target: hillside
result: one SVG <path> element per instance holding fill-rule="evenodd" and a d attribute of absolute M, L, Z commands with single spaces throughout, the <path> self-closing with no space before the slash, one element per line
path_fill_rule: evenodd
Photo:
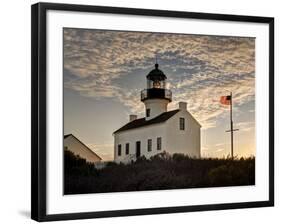
<path fill-rule="evenodd" d="M 104 169 L 97 170 L 93 164 L 87 162 L 69 151 L 65 151 L 64 158 L 65 171 L 64 179 L 65 181 L 64 186 L 65 194 L 101 193 L 110 192 L 136 191 L 189 188 L 206 187 L 238 186 L 245 185 L 255 185 L 255 157 L 230 160 L 229 158 L 223 159 L 198 159 L 190 158 L 181 154 L 170 155 L 166 153 L 162 153 L 155 156 L 148 160 L 142 157 L 135 162 L 126 165 L 124 164 L 108 163 Z"/>

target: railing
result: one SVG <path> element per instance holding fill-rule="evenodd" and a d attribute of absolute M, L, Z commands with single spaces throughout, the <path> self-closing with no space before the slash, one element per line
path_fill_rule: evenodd
<path fill-rule="evenodd" d="M 147 99 L 166 99 L 170 101 L 172 100 L 172 92 L 170 90 L 166 89 L 150 88 L 152 89 L 145 89 L 141 91 L 141 101 L 143 101 Z"/>

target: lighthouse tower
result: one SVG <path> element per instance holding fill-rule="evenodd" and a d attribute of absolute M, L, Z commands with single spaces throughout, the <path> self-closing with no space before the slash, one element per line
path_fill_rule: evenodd
<path fill-rule="evenodd" d="M 155 67 L 152 71 L 148 72 L 150 73 L 146 76 L 147 80 L 147 88 L 141 91 L 141 100 L 145 105 L 145 115 L 146 113 L 145 119 L 148 120 L 152 119 L 161 114 L 165 112 L 167 112 L 167 106 L 172 100 L 172 94 L 170 90 L 166 89 L 166 80 L 167 78 L 165 74 L 159 69 L 159 66 L 156 62 Z"/>

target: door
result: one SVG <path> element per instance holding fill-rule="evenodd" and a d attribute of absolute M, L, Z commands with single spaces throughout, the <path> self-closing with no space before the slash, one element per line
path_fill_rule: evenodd
<path fill-rule="evenodd" d="M 139 158 L 141 154 L 141 143 L 142 142 L 138 141 L 136 143 L 136 158 Z"/>

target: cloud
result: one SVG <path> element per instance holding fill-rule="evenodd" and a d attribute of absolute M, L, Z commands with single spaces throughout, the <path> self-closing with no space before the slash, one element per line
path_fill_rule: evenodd
<path fill-rule="evenodd" d="M 239 131 L 246 132 L 252 131 L 255 127 L 255 122 L 239 122 L 235 124 L 239 129 Z"/>
<path fill-rule="evenodd" d="M 216 152 L 221 152 L 225 150 L 224 148 L 220 148 L 216 150 L 214 151 Z"/>
<path fill-rule="evenodd" d="M 206 129 L 216 126 L 217 118 L 223 116 L 227 108 L 219 104 L 220 95 L 225 95 L 232 91 L 234 101 L 237 106 L 253 101 L 255 92 L 255 39 L 251 38 L 171 34 L 93 30 L 64 28 L 64 72 L 71 75 L 70 79 L 65 79 L 65 87 L 76 91 L 83 96 L 101 99 L 111 98 L 125 105 L 133 113 L 140 114 L 144 111 L 139 99 L 140 90 L 145 86 L 140 86 L 134 74 L 141 74 L 142 80 L 153 67 L 155 55 L 157 54 L 161 69 L 166 73 L 170 87 L 173 93 L 173 101 L 169 107 L 175 108 L 178 101 L 187 101 L 188 109 L 201 124 Z"/>
<path fill-rule="evenodd" d="M 219 143 L 215 144 L 216 147 L 221 146 L 223 146 L 227 143 Z"/>

